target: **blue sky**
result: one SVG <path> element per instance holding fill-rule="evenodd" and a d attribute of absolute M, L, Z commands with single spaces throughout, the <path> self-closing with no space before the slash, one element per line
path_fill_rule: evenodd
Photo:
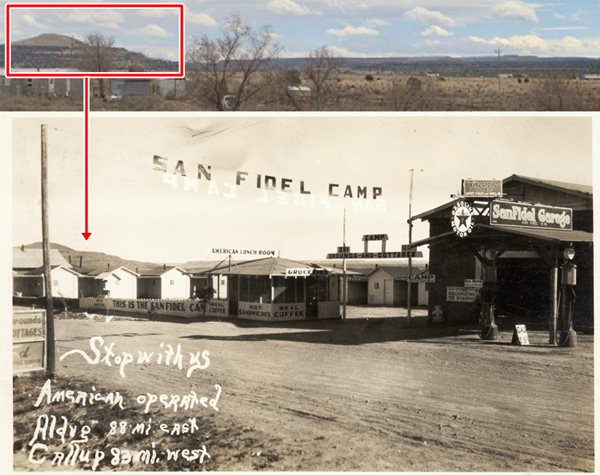
<path fill-rule="evenodd" d="M 281 56 L 297 57 L 324 45 L 330 46 L 335 53 L 344 56 L 494 55 L 494 50 L 501 49 L 504 54 L 532 54 L 542 56 L 577 56 L 600 57 L 600 2 L 596 0 L 574 0 L 558 2 L 507 0 L 331 0 L 261 0 L 222 1 L 188 0 L 186 4 L 186 37 L 188 42 L 203 34 L 217 36 L 228 15 L 235 12 L 253 26 L 270 25 L 274 36 L 282 48 Z M 23 38 L 46 32 L 57 32 L 81 36 L 90 31 L 101 31 L 116 37 L 118 45 L 138 50 L 153 56 L 175 59 L 177 54 L 175 22 L 173 16 L 153 15 L 147 11 L 106 11 L 102 14 L 88 16 L 80 11 L 49 12 L 21 11 L 18 18 L 14 18 L 14 38 Z"/>

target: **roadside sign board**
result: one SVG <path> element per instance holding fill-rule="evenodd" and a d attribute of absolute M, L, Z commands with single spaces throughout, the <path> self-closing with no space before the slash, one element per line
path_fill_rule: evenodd
<path fill-rule="evenodd" d="M 390 252 L 367 252 L 357 253 L 353 252 L 341 253 L 331 253 L 327 254 L 327 259 L 340 259 L 344 258 L 349 259 L 372 259 L 395 258 L 403 258 L 412 257 L 419 258 L 423 257 L 423 253 L 420 251 L 392 251 Z"/>
<path fill-rule="evenodd" d="M 503 193 L 502 180 L 485 180 L 463 179 L 462 184 L 463 196 L 470 198 L 487 198 L 502 197 Z"/>
<path fill-rule="evenodd" d="M 455 286 L 447 286 L 447 302 L 475 302 L 478 292 L 478 288 L 474 288 Z"/>
<path fill-rule="evenodd" d="M 543 205 L 533 205 L 525 203 L 498 201 L 492 201 L 490 204 L 490 225 L 516 226 L 534 228 L 545 228 L 561 230 L 572 230 L 573 213 L 571 208 L 554 207 Z"/>
<path fill-rule="evenodd" d="M 525 325 L 515 325 L 515 329 L 514 329 L 511 343 L 514 344 L 524 346 L 529 344 L 528 336 L 527 331 Z"/>
<path fill-rule="evenodd" d="M 420 274 L 418 275 L 411 276 L 408 278 L 408 282 L 415 283 L 422 282 L 431 283 L 435 283 L 436 279 L 435 278 L 435 274 Z"/>
<path fill-rule="evenodd" d="M 481 279 L 464 279 L 464 287 L 473 288 L 479 288 L 483 287 L 483 280 Z"/>
<path fill-rule="evenodd" d="M 285 272 L 285 276 L 287 277 L 302 276 L 307 276 L 311 275 L 315 273 L 315 269 L 313 268 L 287 268 Z"/>
<path fill-rule="evenodd" d="M 46 310 L 33 309 L 31 310 L 17 310 L 13 311 L 13 372 L 17 373 L 40 370 L 44 370 L 46 366 Z"/>

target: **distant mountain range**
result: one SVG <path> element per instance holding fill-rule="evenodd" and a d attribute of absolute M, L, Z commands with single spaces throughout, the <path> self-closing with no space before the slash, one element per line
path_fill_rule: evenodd
<path fill-rule="evenodd" d="M 393 72 L 408 74 L 429 73 L 452 76 L 495 76 L 499 73 L 531 75 L 542 75 L 549 71 L 575 75 L 594 73 L 600 73 L 600 58 L 566 57 L 542 57 L 527 55 L 503 55 L 499 60 L 497 56 L 463 57 L 440 56 L 387 58 L 379 57 L 353 58 L 340 58 L 341 70 L 376 73 Z M 13 68 L 39 69 L 52 69 L 56 68 L 77 69 L 81 63 L 85 49 L 85 43 L 69 36 L 51 33 L 46 33 L 35 37 L 14 42 L 11 47 Z M 130 51 L 124 48 L 113 47 L 114 70 L 128 70 L 133 67 L 149 71 L 177 71 L 178 63 L 174 61 L 150 58 L 141 53 Z M 263 68 L 290 69 L 303 69 L 308 58 L 275 58 L 266 62 Z M 4 67 L 4 55 L 1 56 L 0 65 Z"/>
<path fill-rule="evenodd" d="M 600 58 L 566 57 L 546 57 L 511 55 L 504 55 L 498 60 L 498 56 L 462 57 L 441 56 L 429 57 L 409 57 L 387 58 L 378 57 L 364 58 L 339 58 L 341 70 L 378 73 L 393 72 L 408 74 L 429 73 L 444 75 L 467 76 L 495 76 L 499 73 L 531 75 L 540 75 L 548 71 L 575 74 L 600 73 Z M 278 58 L 270 61 L 272 67 L 301 70 L 307 62 L 307 58 Z"/>
<path fill-rule="evenodd" d="M 69 36 L 51 33 L 47 33 L 11 43 L 11 68 L 34 69 L 79 69 L 87 50 L 85 43 Z M 137 71 L 141 69 L 145 71 L 177 71 L 178 63 L 174 61 L 150 58 L 141 53 L 130 51 L 124 48 L 112 47 L 113 59 L 113 71 L 126 71 L 134 67 Z M 1 66 L 5 67 L 3 54 L 0 60 Z"/>

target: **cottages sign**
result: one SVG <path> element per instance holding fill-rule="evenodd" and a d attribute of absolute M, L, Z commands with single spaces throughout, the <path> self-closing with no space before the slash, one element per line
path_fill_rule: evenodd
<path fill-rule="evenodd" d="M 46 365 L 45 349 L 46 345 L 46 310 L 18 310 L 13 312 L 13 373 L 19 373 L 40 370 L 44 370 Z"/>
<path fill-rule="evenodd" d="M 561 230 L 572 230 L 573 213 L 572 209 L 542 205 L 534 205 L 501 201 L 493 201 L 490 205 L 490 224 L 495 225 L 528 227 L 533 228 L 545 228 Z"/>

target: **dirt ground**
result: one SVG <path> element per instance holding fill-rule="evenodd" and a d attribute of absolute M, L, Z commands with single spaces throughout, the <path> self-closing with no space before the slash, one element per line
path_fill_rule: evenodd
<path fill-rule="evenodd" d="M 570 349 L 548 347 L 545 332 L 529 332 L 531 346 L 510 346 L 511 332 L 502 331 L 498 342 L 481 342 L 474 331 L 459 327 L 428 327 L 420 310 L 409 329 L 402 309 L 349 308 L 346 321 L 299 322 L 267 325 L 249 322 L 216 321 L 181 323 L 112 318 L 56 320 L 57 372 L 52 388 L 123 393 L 126 407 L 122 410 L 100 402 L 86 408 L 63 402 L 32 407 L 46 379 L 40 376 L 16 378 L 14 390 L 15 446 L 14 464 L 15 470 L 88 469 L 91 463 L 51 467 L 52 450 L 68 450 L 58 439 L 47 443 L 51 452 L 41 465 L 33 465 L 27 461 L 37 417 L 43 414 L 65 415 L 75 426 L 87 423 L 93 428 L 84 447 L 107 452 L 98 469 L 159 470 L 492 471 L 594 471 L 593 336 L 579 335 L 579 347 Z M 81 349 L 91 357 L 90 337 L 101 336 L 114 352 L 161 351 L 160 344 L 181 345 L 183 353 L 209 351 L 211 365 L 186 376 L 187 361 L 184 357 L 183 370 L 155 362 L 126 365 L 122 379 L 118 367 L 87 363 L 81 355 L 73 354 L 59 360 L 68 350 Z M 135 401 L 136 396 L 151 394 L 186 394 L 192 389 L 214 399 L 217 385 L 222 387 L 217 413 L 212 407 L 177 411 L 153 406 L 147 415 Z M 165 460 L 165 448 L 200 449 L 203 444 L 208 455 L 202 460 Z M 118 449 L 138 450 L 153 447 L 159 455 L 154 463 L 128 462 Z M 198 430 L 187 434 L 167 434 L 158 428 L 161 422 L 169 430 L 195 416 Z M 147 434 L 132 434 L 132 426 L 141 421 L 151 426 Z M 116 420 L 128 422 L 122 429 Z"/>

